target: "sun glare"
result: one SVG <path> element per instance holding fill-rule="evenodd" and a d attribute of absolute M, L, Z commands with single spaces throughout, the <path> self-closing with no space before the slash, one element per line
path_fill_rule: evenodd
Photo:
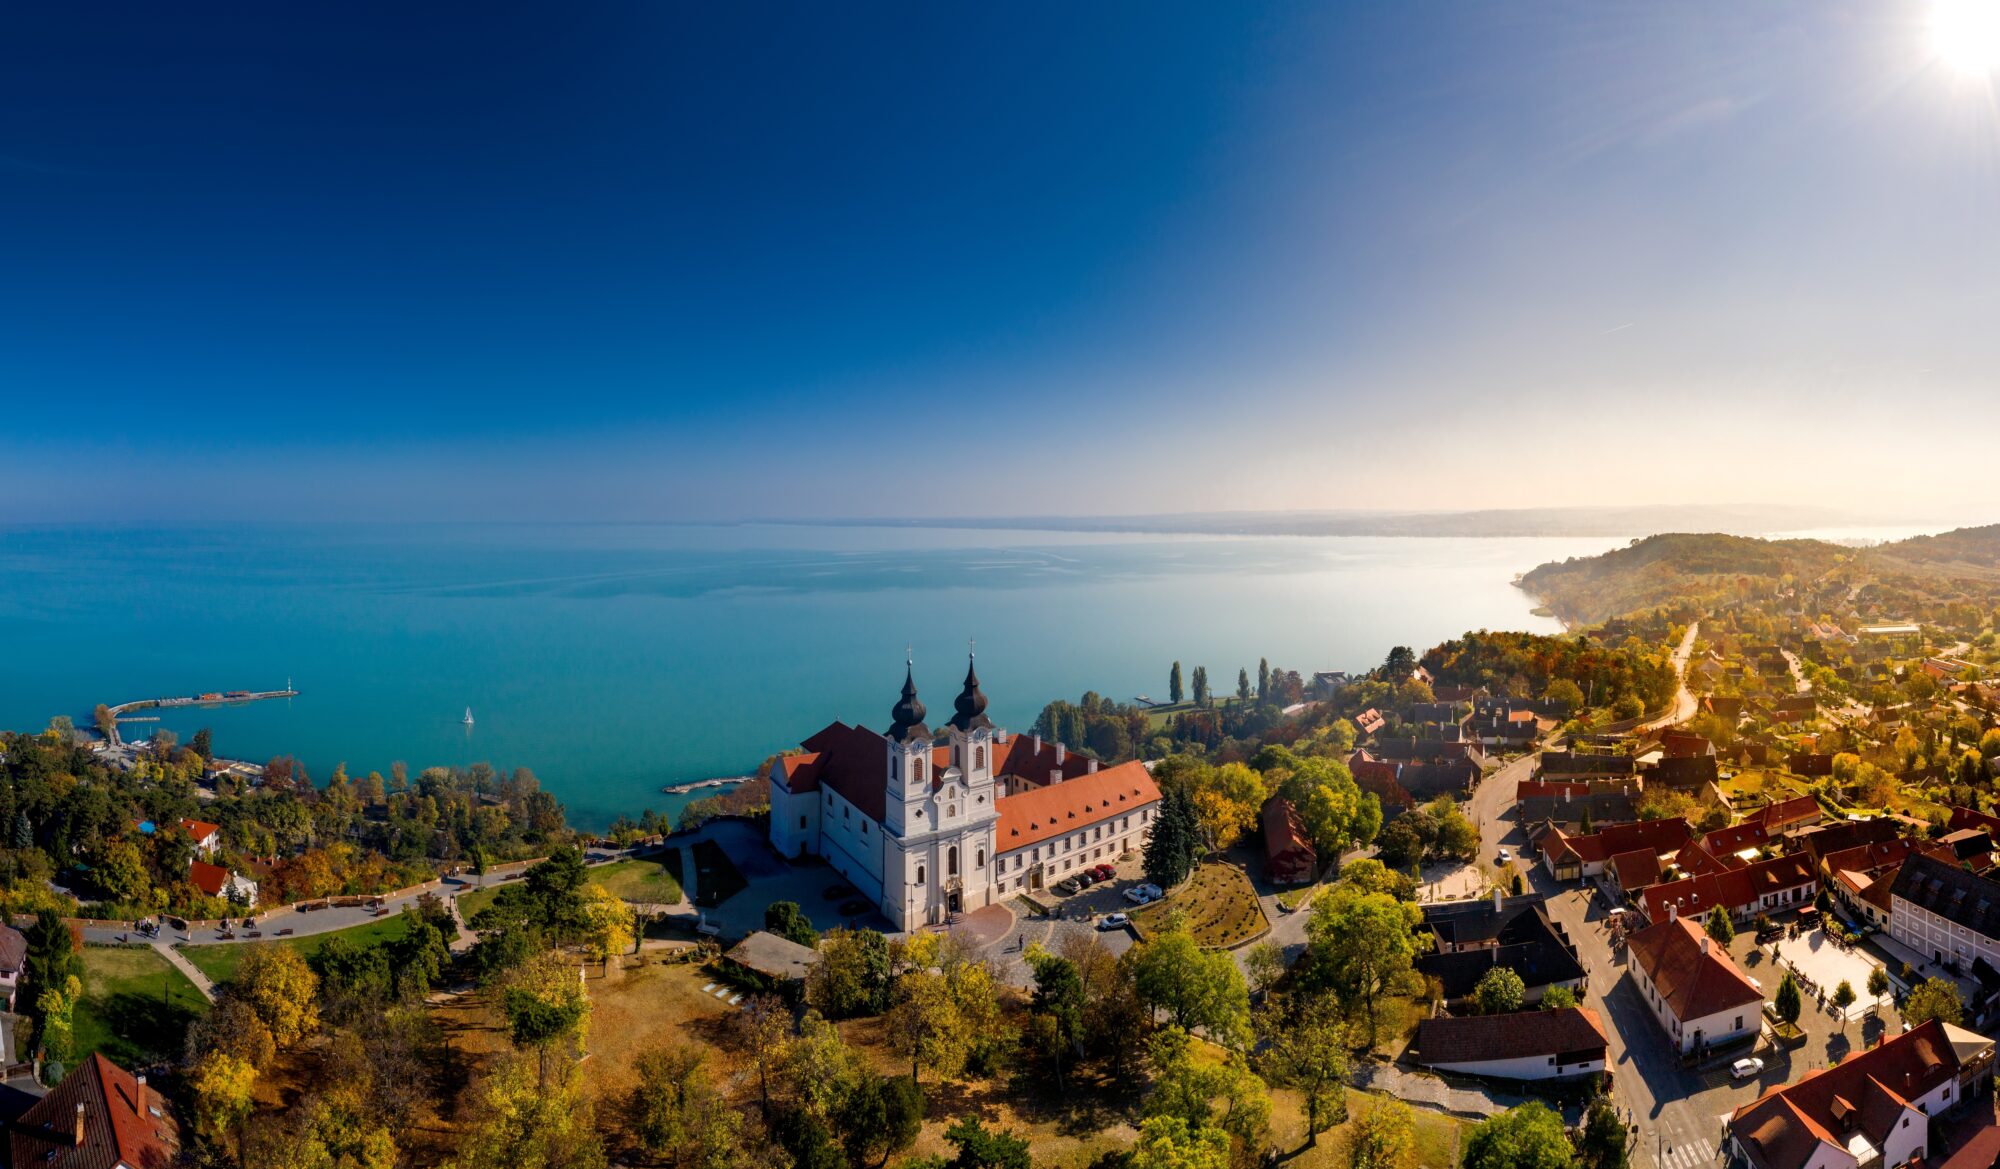
<path fill-rule="evenodd" d="M 2000 69 L 2000 0 L 1934 0 L 1931 25 L 1934 46 L 1940 58 L 1956 70 L 1969 75 L 1987 75 Z"/>

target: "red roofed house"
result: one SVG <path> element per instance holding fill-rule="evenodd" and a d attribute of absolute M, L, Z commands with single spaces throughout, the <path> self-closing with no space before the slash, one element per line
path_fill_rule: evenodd
<path fill-rule="evenodd" d="M 1726 1123 L 1731 1161 L 1760 1169 L 1854 1169 L 1876 1165 L 1890 1169 L 1926 1160 L 1934 1120 L 1959 1108 L 1966 1100 L 1980 1096 L 1992 1079 L 1993 1041 L 1956 1026 L 1932 1019 L 1793 1083 L 1776 1087 L 1731 1114 Z"/>
<path fill-rule="evenodd" d="M 1161 794 L 1143 763 L 1135 761 L 1101 769 L 1096 761 L 1035 737 L 1010 736 L 985 717 L 987 700 L 971 667 L 938 745 L 909 673 L 886 733 L 835 721 L 803 743 L 803 752 L 772 759 L 770 842 L 784 856 L 819 855 L 881 909 L 898 930 L 944 922 L 953 914 L 997 903 L 1005 894 L 1038 887 L 1144 846 Z"/>
<path fill-rule="evenodd" d="M 258 887 L 256 882 L 224 867 L 194 859 L 190 864 L 189 881 L 207 896 L 223 898 L 244 906 L 253 906 L 257 903 Z"/>
<path fill-rule="evenodd" d="M 1307 884 L 1317 877 L 1317 857 L 1302 821 L 1289 801 L 1277 794 L 1265 801 L 1261 811 L 1267 878 L 1275 884 Z"/>
<path fill-rule="evenodd" d="M 1660 855 L 1673 854 L 1688 842 L 1693 834 L 1687 822 L 1679 817 L 1608 826 L 1595 834 L 1576 836 L 1554 827 L 1537 841 L 1549 872 L 1559 880 L 1574 880 L 1602 875 L 1611 857 L 1645 847 Z"/>
<path fill-rule="evenodd" d="M 1825 815 L 1817 800 L 1808 794 L 1769 804 L 1751 815 L 1751 819 L 1760 824 L 1769 836 L 1776 837 L 1799 828 L 1819 823 Z"/>
<path fill-rule="evenodd" d="M 1670 918 L 1629 935 L 1627 942 L 1630 969 L 1640 994 L 1679 1053 L 1686 1055 L 1757 1034 L 1761 1027 L 1762 994 L 1721 948 L 1691 918 Z"/>
<path fill-rule="evenodd" d="M 9 1137 L 11 1164 L 22 1169 L 162 1169 L 177 1163 L 180 1134 L 165 1099 L 140 1076 L 135 1077 L 100 1054 L 93 1053 L 13 1123 Z"/>
<path fill-rule="evenodd" d="M 1599 1015 L 1592 1009 L 1573 1007 L 1475 1016 L 1439 1016 L 1420 1021 L 1409 1055 L 1418 1064 L 1450 1072 L 1515 1080 L 1559 1079 L 1603 1072 L 1609 1043 Z"/>
<path fill-rule="evenodd" d="M 220 827 L 216 824 L 190 819 L 183 819 L 180 825 L 192 840 L 197 855 L 204 858 L 211 858 L 221 848 Z"/>
<path fill-rule="evenodd" d="M 1638 896 L 1639 909 L 1648 922 L 1659 923 L 1677 915 L 1700 918 L 1721 904 L 1736 921 L 1750 920 L 1759 914 L 1795 909 L 1811 902 L 1817 889 L 1817 877 L 1809 859 L 1804 854 L 1792 854 L 1749 863 L 1745 866 L 1685 878 L 1649 887 Z"/>

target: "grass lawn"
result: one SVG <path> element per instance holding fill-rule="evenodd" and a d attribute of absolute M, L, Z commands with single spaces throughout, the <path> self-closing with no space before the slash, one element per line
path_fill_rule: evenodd
<path fill-rule="evenodd" d="M 501 885 L 494 884 L 481 888 L 476 888 L 457 894 L 457 901 L 461 917 L 469 923 L 474 915 L 492 904 Z"/>
<path fill-rule="evenodd" d="M 719 844 L 709 840 L 702 840 L 691 846 L 697 875 L 696 884 L 696 904 L 705 907 L 716 906 L 747 887 L 747 882 Z"/>
<path fill-rule="evenodd" d="M 127 1068 L 180 1053 L 186 1029 L 209 1005 L 185 975 L 151 947 L 92 947 L 83 950 L 85 994 L 74 1013 L 78 1060 L 98 1050 Z"/>
<path fill-rule="evenodd" d="M 232 980 L 248 949 L 259 944 L 288 945 L 309 960 L 331 939 L 340 936 L 361 947 L 401 936 L 404 926 L 400 914 L 392 914 L 379 919 L 337 931 L 299 937 L 273 938 L 270 930 L 265 930 L 268 941 L 244 943 L 219 943 L 181 946 L 183 954 L 213 981 L 219 984 Z"/>
<path fill-rule="evenodd" d="M 1247 875 L 1232 866 L 1213 862 L 1200 865 L 1192 876 L 1164 899 L 1132 913 L 1134 924 L 1143 937 L 1164 929 L 1168 915 L 1176 910 L 1183 914 L 1192 936 L 1205 947 L 1228 947 L 1264 932 L 1269 926 Z"/>
<path fill-rule="evenodd" d="M 589 875 L 590 879 L 621 899 L 632 902 L 667 904 L 679 904 L 683 898 L 682 890 L 662 855 L 656 858 L 630 859 L 591 869 Z M 678 858 L 678 848 L 670 852 Z"/>
<path fill-rule="evenodd" d="M 1271 1141 L 1285 1159 L 1286 1169 L 1345 1169 L 1350 1163 L 1349 1141 L 1355 1121 L 1390 1098 L 1353 1089 L 1345 1094 L 1349 1119 L 1320 1134 L 1316 1147 L 1301 1149 L 1306 1138 L 1304 1110 L 1298 1093 L 1288 1090 L 1272 1091 Z M 1422 1169 L 1454 1169 L 1465 1133 L 1471 1128 L 1471 1123 L 1437 1112 L 1413 1106 L 1414 1165 Z"/>
<path fill-rule="evenodd" d="M 1325 889 L 1326 885 L 1315 883 L 1285 891 L 1279 894 L 1277 900 L 1287 909 L 1295 912 L 1305 907 Z"/>

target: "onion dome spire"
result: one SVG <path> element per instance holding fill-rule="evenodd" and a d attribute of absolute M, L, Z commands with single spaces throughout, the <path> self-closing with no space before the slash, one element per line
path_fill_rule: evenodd
<path fill-rule="evenodd" d="M 949 721 L 952 727 L 965 732 L 980 728 L 990 728 L 992 724 L 985 716 L 988 700 L 981 690 L 976 672 L 973 652 L 968 651 L 968 670 L 962 689 L 954 702 L 955 716 Z"/>
<path fill-rule="evenodd" d="M 892 709 L 892 725 L 887 735 L 891 740 L 908 741 L 916 738 L 929 739 L 930 731 L 924 724 L 927 709 L 918 698 L 913 679 L 913 660 L 906 660 L 906 677 L 899 700 Z"/>

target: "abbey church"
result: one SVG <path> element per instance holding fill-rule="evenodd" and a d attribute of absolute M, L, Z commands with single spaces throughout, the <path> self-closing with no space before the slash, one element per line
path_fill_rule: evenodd
<path fill-rule="evenodd" d="M 902 930 L 946 921 L 952 914 L 974 910 L 1144 847 L 1161 793 L 1141 762 L 1105 766 L 1038 737 L 1013 735 L 993 725 L 971 661 L 950 721 L 936 733 L 927 726 L 911 668 L 883 733 L 835 721 L 802 743 L 802 752 L 775 757 L 771 770 L 771 841 L 786 856 L 820 855 Z"/>

